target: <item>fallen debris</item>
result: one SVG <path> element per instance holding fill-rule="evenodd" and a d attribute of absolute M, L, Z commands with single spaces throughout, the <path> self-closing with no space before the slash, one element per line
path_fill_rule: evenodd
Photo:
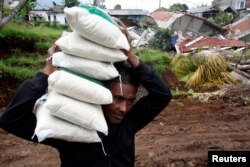
<path fill-rule="evenodd" d="M 227 47 L 227 49 L 230 48 L 240 48 L 250 46 L 250 43 L 247 43 L 244 41 L 232 39 L 224 39 L 216 37 L 206 37 L 200 36 L 198 37 L 193 37 L 187 38 L 179 42 L 179 48 L 181 53 L 185 53 L 190 52 L 197 49 L 208 49 L 223 48 Z"/>
<path fill-rule="evenodd" d="M 156 31 L 151 28 L 145 28 L 147 29 L 139 28 L 134 26 L 132 27 L 128 27 L 128 31 L 131 36 L 133 40 L 132 41 L 132 46 L 136 48 L 141 47 L 146 47 L 148 44 L 148 40 L 152 37 L 154 36 L 155 32 Z"/>

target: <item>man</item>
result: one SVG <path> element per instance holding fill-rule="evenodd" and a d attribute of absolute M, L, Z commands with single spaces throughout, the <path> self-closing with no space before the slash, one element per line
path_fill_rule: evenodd
<path fill-rule="evenodd" d="M 135 148 L 134 141 L 136 133 L 156 117 L 167 105 L 170 101 L 172 96 L 170 90 L 163 80 L 150 68 L 144 64 L 130 51 L 123 51 L 127 57 L 127 61 L 130 66 L 129 68 L 120 63 L 116 66 L 121 75 L 121 81 L 117 78 L 105 83 L 110 90 L 113 96 L 113 104 L 102 105 L 105 118 L 108 124 L 109 131 L 107 136 L 98 132 L 98 134 L 102 141 L 101 143 L 85 143 L 71 142 L 50 138 L 43 141 L 42 144 L 49 145 L 57 149 L 60 155 L 61 165 L 63 167 L 90 167 L 94 166 L 107 167 L 127 167 L 134 166 L 135 158 Z M 0 126 L 7 131 L 27 140 L 38 142 L 36 137 L 32 139 L 36 125 L 36 117 L 32 111 L 35 103 L 46 91 L 48 84 L 47 77 L 57 69 L 52 64 L 49 58 L 43 70 L 44 71 L 38 73 L 35 77 L 22 83 L 17 90 L 15 97 L 10 102 L 0 120 Z M 137 102 L 135 103 L 136 94 L 139 84 L 143 85 L 148 92 L 148 95 L 142 98 Z M 51 55 L 58 50 L 58 46 L 54 46 L 49 49 L 49 55 Z"/>
<path fill-rule="evenodd" d="M 171 47 L 171 50 L 175 52 L 176 52 L 176 45 L 178 42 L 178 37 L 179 39 L 178 35 L 179 34 L 175 31 L 173 35 L 172 34 L 170 43 Z"/>

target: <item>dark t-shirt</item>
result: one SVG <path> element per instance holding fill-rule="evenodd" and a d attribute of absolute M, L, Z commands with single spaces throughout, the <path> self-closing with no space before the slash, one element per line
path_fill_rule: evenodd
<path fill-rule="evenodd" d="M 47 139 L 41 143 L 49 145 L 56 148 L 60 152 L 61 166 L 64 167 L 81 167 L 85 166 L 89 167 L 96 166 L 104 167 L 108 166 L 115 167 L 127 167 L 134 166 L 135 156 L 135 148 L 134 143 L 135 133 L 144 127 L 162 111 L 170 101 L 172 96 L 170 90 L 163 80 L 150 68 L 141 62 L 137 68 L 131 70 L 148 92 L 148 95 L 140 99 L 133 107 L 120 123 L 109 126 L 109 132 L 107 136 L 98 132 L 98 134 L 102 141 L 101 143 L 88 143 L 70 142 L 57 139 Z M 0 126 L 7 131 L 16 135 L 22 138 L 36 142 L 38 142 L 36 137 L 32 138 L 36 125 L 36 117 L 32 111 L 36 100 L 46 93 L 46 91 L 48 84 L 48 76 L 42 73 L 38 73 L 35 77 L 22 83 L 17 90 L 16 94 L 6 109 L 0 120 Z"/>

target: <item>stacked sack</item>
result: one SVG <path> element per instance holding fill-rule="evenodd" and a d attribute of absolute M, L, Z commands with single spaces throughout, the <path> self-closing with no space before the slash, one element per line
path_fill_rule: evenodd
<path fill-rule="evenodd" d="M 70 141 L 91 143 L 89 142 L 101 142 L 97 132 L 98 131 L 108 135 L 108 128 L 103 113 L 101 105 L 112 103 L 112 95 L 109 89 L 103 86 L 101 81 L 112 79 L 120 75 L 113 65 L 114 62 L 125 61 L 127 58 L 120 49 L 130 50 L 126 36 L 120 30 L 116 22 L 106 13 L 100 9 L 92 6 L 81 5 L 78 7 L 65 8 L 64 11 L 67 21 L 73 31 L 59 38 L 56 43 L 62 51 L 53 54 L 52 64 L 60 68 L 49 76 L 48 81 L 48 93 L 39 99 L 36 104 L 34 109 L 37 119 L 35 134 L 40 142 L 48 138 L 55 138 Z"/>

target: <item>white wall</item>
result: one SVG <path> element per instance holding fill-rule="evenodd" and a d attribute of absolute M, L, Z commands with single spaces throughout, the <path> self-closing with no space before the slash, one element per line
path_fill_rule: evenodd
<path fill-rule="evenodd" d="M 235 7 L 236 11 L 238 9 L 244 9 L 245 7 L 245 0 L 235 0 Z"/>
<path fill-rule="evenodd" d="M 61 24 L 63 25 L 67 24 L 65 22 L 65 17 L 64 13 L 55 13 L 57 14 L 51 13 L 50 16 L 50 21 L 52 22 L 56 21 Z M 48 12 L 46 11 L 31 11 L 30 14 L 33 14 L 38 15 L 44 19 L 45 21 L 49 21 Z M 31 20 L 31 17 L 30 18 Z"/>

